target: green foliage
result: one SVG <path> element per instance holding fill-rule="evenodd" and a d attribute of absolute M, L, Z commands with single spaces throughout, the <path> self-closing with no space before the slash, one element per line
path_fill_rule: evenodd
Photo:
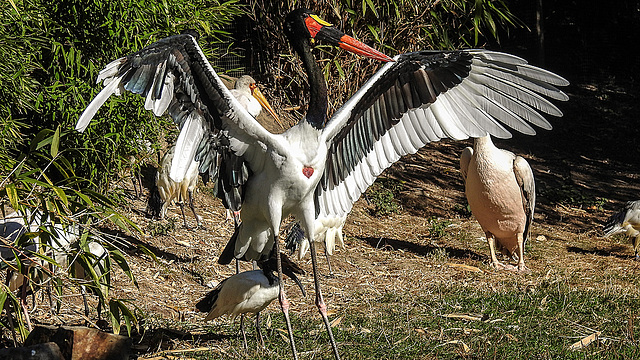
<path fill-rule="evenodd" d="M 135 278 L 125 258 L 114 242 L 88 225 L 108 221 L 123 231 L 138 230 L 135 225 L 114 210 L 115 202 L 93 190 L 79 188 L 77 184 L 85 182 L 76 175 L 73 167 L 67 157 L 71 152 L 60 149 L 61 135 L 59 128 L 54 131 L 45 129 L 38 133 L 18 160 L 10 157 L 13 167 L 6 177 L 0 178 L 0 209 L 8 205 L 24 214 L 24 223 L 40 224 L 35 231 L 28 232 L 12 243 L 2 238 L 2 245 L 22 256 L 10 261 L 2 260 L 2 265 L 25 275 L 31 284 L 53 284 L 57 294 L 62 295 L 62 289 L 73 286 L 86 285 L 96 296 L 105 309 L 108 302 L 120 301 L 109 296 L 111 284 L 111 274 L 117 266 L 136 284 Z M 71 231 L 80 235 L 76 242 L 61 248 L 62 229 L 76 229 Z M 3 325 L 8 325 L 9 318 L 21 319 L 20 307 L 12 306 L 7 309 L 7 321 L 3 321 Z M 129 323 L 137 321 L 135 317 L 130 317 L 130 312 L 121 310 L 118 319 Z M 107 252 L 99 257 L 90 250 L 93 242 L 101 245 Z M 23 339 L 26 332 L 22 319 L 12 323 Z M 3 288 L 0 292 L 2 298 L 14 299 L 15 295 Z M 76 276 L 76 264 L 80 265 L 87 276 Z M 25 246 L 37 241 L 37 251 L 31 251 Z M 69 259 L 63 268 L 60 263 L 61 256 Z M 41 168 L 40 163 L 46 164 Z"/>
<path fill-rule="evenodd" d="M 609 201 L 605 198 L 596 197 L 586 194 L 574 185 L 565 184 L 559 187 L 553 187 L 544 189 L 540 191 L 540 196 L 548 198 L 551 203 L 560 204 L 571 207 L 579 208 L 587 210 L 595 210 L 602 211 L 604 205 Z"/>
<path fill-rule="evenodd" d="M 368 202 L 374 207 L 371 211 L 372 215 L 377 217 L 386 216 L 399 212 L 400 208 L 395 198 L 402 186 L 400 182 L 396 180 L 387 178 L 378 178 L 366 191 L 365 196 Z"/>
<path fill-rule="evenodd" d="M 340 307 L 330 320 L 341 319 L 333 329 L 342 359 L 524 359 L 634 359 L 640 356 L 636 335 L 640 329 L 635 305 L 637 298 L 614 293 L 604 294 L 583 289 L 572 289 L 563 284 L 555 284 L 549 287 L 536 287 L 535 291 L 522 291 L 514 283 L 513 290 L 487 291 L 457 285 L 446 282 L 423 293 L 391 291 L 373 299 L 368 293 L 364 302 L 350 300 L 349 305 Z M 313 353 L 313 358 L 333 359 L 322 321 L 316 316 L 301 317 L 293 313 L 292 320 L 298 352 L 305 354 Z M 271 319 L 263 327 L 266 349 L 256 350 L 254 328 L 248 327 L 249 359 L 281 359 L 291 357 L 290 349 L 286 344 L 284 318 L 279 312 L 270 314 L 262 315 Z M 238 324 L 226 323 L 209 325 L 205 328 L 215 335 L 224 334 L 225 340 L 216 340 L 218 345 L 224 341 L 231 348 L 241 348 L 242 340 L 237 331 Z M 230 359 L 237 355 L 212 346 L 210 350 L 194 353 L 190 351 L 189 356 L 199 359 Z M 570 345 L 593 333 L 592 329 L 602 332 L 600 339 L 583 350 L 574 351 L 569 349 Z M 444 316 L 453 314 L 477 315 L 477 321 L 463 320 Z"/>
<path fill-rule="evenodd" d="M 315 3 L 311 9 L 327 21 L 335 25 L 347 34 L 392 56 L 401 53 L 429 49 L 452 49 L 478 47 L 498 40 L 500 33 L 524 25 L 510 12 L 504 0 L 480 0 L 474 1 L 452 0 L 431 0 L 427 1 L 413 0 L 341 0 Z M 288 99 L 290 103 L 281 106 L 303 105 L 306 100 L 304 86 L 299 79 L 304 73 L 281 30 L 283 19 L 289 11 L 306 4 L 299 1 L 285 3 L 260 0 L 251 0 L 251 17 L 255 21 L 258 37 L 251 42 L 256 47 L 265 61 L 270 78 L 262 81 L 272 83 L 271 87 L 276 94 L 268 97 Z M 337 109 L 380 67 L 380 63 L 353 55 L 343 50 L 320 44 L 313 52 L 323 67 L 325 77 L 331 80 L 328 84 L 330 111 Z M 304 114 L 304 106 L 301 112 L 296 112 L 294 117 L 301 118 Z"/>
<path fill-rule="evenodd" d="M 429 219 L 429 232 L 431 237 L 434 238 L 440 238 L 446 235 L 446 231 L 445 231 L 448 226 L 451 225 L 451 221 L 447 220 L 440 219 L 433 217 Z"/>
<path fill-rule="evenodd" d="M 171 233 L 176 230 L 177 226 L 176 225 L 177 222 L 175 218 L 171 218 L 167 217 L 164 221 L 156 221 L 150 222 L 147 226 L 147 233 L 152 236 L 161 235 L 166 235 Z"/>
<path fill-rule="evenodd" d="M 161 38 L 189 29 L 199 31 L 206 56 L 215 56 L 206 45 L 228 35 L 221 29 L 242 11 L 236 0 L 222 2 L 210 0 L 166 0 L 162 1 L 132 0 L 109 1 L 103 0 L 78 1 L 14 0 L 0 10 L 0 133 L 0 206 L 10 205 L 15 210 L 40 209 L 52 225 L 43 226 L 30 237 L 38 236 L 43 249 L 51 248 L 57 237 L 53 224 L 58 223 L 65 227 L 80 226 L 84 229 L 80 240 L 69 249 L 67 256 L 82 267 L 88 275 L 88 280 L 73 278 L 75 266 L 54 271 L 44 269 L 60 265 L 52 257 L 39 253 L 31 254 L 37 269 L 30 271 L 20 262 L 7 265 L 16 267 L 37 282 L 36 273 L 47 273 L 58 294 L 70 285 L 78 285 L 79 281 L 88 286 L 108 311 L 116 333 L 122 320 L 129 330 L 136 320 L 135 313 L 129 310 L 127 301 L 110 296 L 109 291 L 112 269 L 119 268 L 135 283 L 135 277 L 119 247 L 93 228 L 91 224 L 109 223 L 125 232 L 138 227 L 114 211 L 120 196 L 111 187 L 112 182 L 130 166 L 131 160 L 155 147 L 163 127 L 169 127 L 170 120 L 156 118 L 143 109 L 141 99 L 134 95 L 109 101 L 85 134 L 78 134 L 73 129 L 82 111 L 101 88 L 94 83 L 99 71 L 110 62 Z M 104 246 L 108 253 L 107 259 L 98 259 L 88 250 L 94 240 Z M 0 298 L 8 303 L 16 297 L 2 288 Z M 20 319 L 19 307 L 12 306 L 13 318 Z M 23 253 L 22 243 L 8 244 Z M 24 336 L 23 323 L 14 323 Z M 109 196 L 101 195 L 109 190 Z"/>
<path fill-rule="evenodd" d="M 24 134 L 23 138 L 28 139 L 44 128 L 55 129 L 60 127 L 62 135 L 69 133 L 87 104 L 100 90 L 94 83 L 98 73 L 109 62 L 141 48 L 161 38 L 192 28 L 201 33 L 203 43 L 214 42 L 227 35 L 221 28 L 241 12 L 240 7 L 235 1 L 222 3 L 209 0 L 190 1 L 170 0 L 160 2 L 141 0 L 115 1 L 93 0 L 88 1 L 70 0 L 54 1 L 24 0 L 15 2 L 16 7 L 5 7 L 1 10 L 0 43 L 9 44 L 0 49 L 0 127 L 3 133 Z M 79 154 L 69 158 L 76 172 L 106 190 L 114 174 L 122 171 L 129 163 L 129 156 L 146 151 L 144 141 L 157 142 L 160 127 L 168 125 L 167 120 L 160 120 L 141 108 L 142 100 L 137 96 L 127 96 L 107 103 L 85 135 L 74 133 L 64 137 L 60 148 L 78 149 Z M 207 56 L 213 56 L 207 46 L 203 46 Z M 19 136 L 13 143 L 7 145 L 20 146 Z"/>

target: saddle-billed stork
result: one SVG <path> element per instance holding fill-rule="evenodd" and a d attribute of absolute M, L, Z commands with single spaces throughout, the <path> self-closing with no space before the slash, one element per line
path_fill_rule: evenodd
<path fill-rule="evenodd" d="M 167 112 L 182 128 L 171 176 L 179 180 L 193 157 L 200 161 L 200 171 L 209 171 L 211 179 L 222 182 L 225 201 L 242 208 L 240 224 L 218 262 L 229 263 L 234 257 L 250 260 L 265 259 L 274 247 L 279 257 L 278 237 L 282 220 L 291 214 L 297 218 L 309 239 L 315 239 L 317 220 L 347 215 L 354 203 L 379 174 L 405 154 L 414 153 L 428 142 L 448 138 L 459 140 L 491 134 L 502 139 L 511 135 L 504 125 L 527 134 L 536 134 L 530 123 L 546 129 L 552 127 L 539 112 L 561 117 L 561 111 L 544 97 L 560 100 L 569 99 L 557 86 L 569 85 L 565 79 L 548 71 L 529 65 L 524 59 L 507 54 L 479 49 L 452 51 L 422 51 L 398 55 L 393 59 L 346 35 L 305 8 L 288 13 L 284 23 L 284 33 L 301 59 L 308 76 L 310 97 L 307 114 L 295 125 L 282 134 L 273 134 L 265 130 L 232 96 L 206 59 L 193 36 L 186 34 L 163 39 L 137 52 L 113 61 L 97 77 L 105 86 L 80 117 L 76 129 L 84 130 L 99 108 L 113 93 L 118 95 L 125 90 L 146 96 L 145 107 L 159 116 Z M 327 115 L 327 90 L 324 77 L 311 52 L 312 40 L 330 43 L 357 54 L 387 63 L 366 83 L 329 119 Z M 328 332 L 335 357 L 339 358 L 318 282 L 314 241 L 310 241 L 317 305 Z M 288 323 L 288 305 L 280 282 L 280 303 Z M 291 344 L 295 356 L 295 345 L 288 325 Z M 221 157 L 220 153 L 225 151 L 233 156 Z M 279 279 L 283 273 L 278 265 Z"/>

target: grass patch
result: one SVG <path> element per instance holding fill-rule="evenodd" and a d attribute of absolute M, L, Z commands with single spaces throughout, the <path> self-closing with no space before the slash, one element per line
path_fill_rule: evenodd
<path fill-rule="evenodd" d="M 640 349 L 636 339 L 640 331 L 638 299 L 616 294 L 601 294 L 556 283 L 530 290 L 499 293 L 441 286 L 430 294 L 417 296 L 407 293 L 387 293 L 372 301 L 374 307 L 365 312 L 355 303 L 331 316 L 331 320 L 341 317 L 340 322 L 333 328 L 343 359 L 455 359 L 459 358 L 478 359 L 496 358 L 525 359 L 632 359 L 640 357 Z M 280 312 L 271 312 L 271 327 L 264 329 L 266 350 L 256 351 L 255 330 L 252 325 L 248 328 L 249 351 L 246 355 L 242 350 L 242 341 L 237 334 L 238 324 L 227 327 L 225 340 L 231 348 L 238 351 L 233 353 L 215 351 L 198 353 L 194 358 L 203 359 L 225 358 L 282 359 L 291 357 L 283 320 Z M 320 316 L 301 318 L 293 315 L 293 324 L 297 347 L 302 359 L 333 359 Z M 591 334 L 592 330 L 600 331 L 602 339 L 579 351 L 569 350 L 569 346 L 581 338 Z M 475 321 L 464 320 L 444 316 L 452 314 L 469 314 L 481 320 Z"/>
<path fill-rule="evenodd" d="M 395 198 L 402 187 L 401 182 L 393 179 L 385 178 L 378 178 L 366 191 L 365 196 L 369 204 L 373 205 L 371 212 L 372 215 L 378 217 L 390 215 L 399 212 L 401 207 L 398 204 Z"/>
<path fill-rule="evenodd" d="M 540 195 L 549 199 L 551 203 L 554 203 L 576 208 L 588 210 L 595 210 L 602 211 L 604 206 L 608 201 L 608 199 L 584 194 L 580 189 L 573 185 L 569 185 L 565 184 L 560 187 L 554 187 L 540 190 Z"/>
<path fill-rule="evenodd" d="M 177 226 L 176 225 L 176 219 L 172 217 L 165 217 L 165 219 L 150 222 L 147 226 L 147 233 L 152 236 L 163 235 L 167 235 L 175 231 Z"/>

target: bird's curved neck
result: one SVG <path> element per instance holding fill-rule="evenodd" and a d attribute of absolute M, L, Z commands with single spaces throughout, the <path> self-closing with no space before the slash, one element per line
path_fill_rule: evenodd
<path fill-rule="evenodd" d="M 474 150 L 476 151 L 482 148 L 493 148 L 495 147 L 491 139 L 490 135 L 485 135 L 487 136 L 479 137 L 474 139 Z"/>
<path fill-rule="evenodd" d="M 303 63 L 308 76 L 308 80 L 310 89 L 310 100 L 308 109 L 305 120 L 318 130 L 324 128 L 326 122 L 328 102 L 326 82 L 322 73 L 311 51 L 310 45 L 308 40 L 300 37 L 295 37 L 290 40 L 294 49 L 300 57 Z"/>

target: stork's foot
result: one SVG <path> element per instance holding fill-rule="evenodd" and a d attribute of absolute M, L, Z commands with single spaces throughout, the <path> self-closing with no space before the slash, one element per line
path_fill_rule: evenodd
<path fill-rule="evenodd" d="M 521 274 L 527 274 L 531 273 L 531 270 L 527 268 L 524 264 L 519 264 L 517 267 L 517 272 Z"/>
<path fill-rule="evenodd" d="M 493 268 L 499 271 L 513 271 L 517 270 L 517 267 L 514 266 L 509 264 L 504 264 L 500 262 L 493 262 L 491 265 Z"/>

